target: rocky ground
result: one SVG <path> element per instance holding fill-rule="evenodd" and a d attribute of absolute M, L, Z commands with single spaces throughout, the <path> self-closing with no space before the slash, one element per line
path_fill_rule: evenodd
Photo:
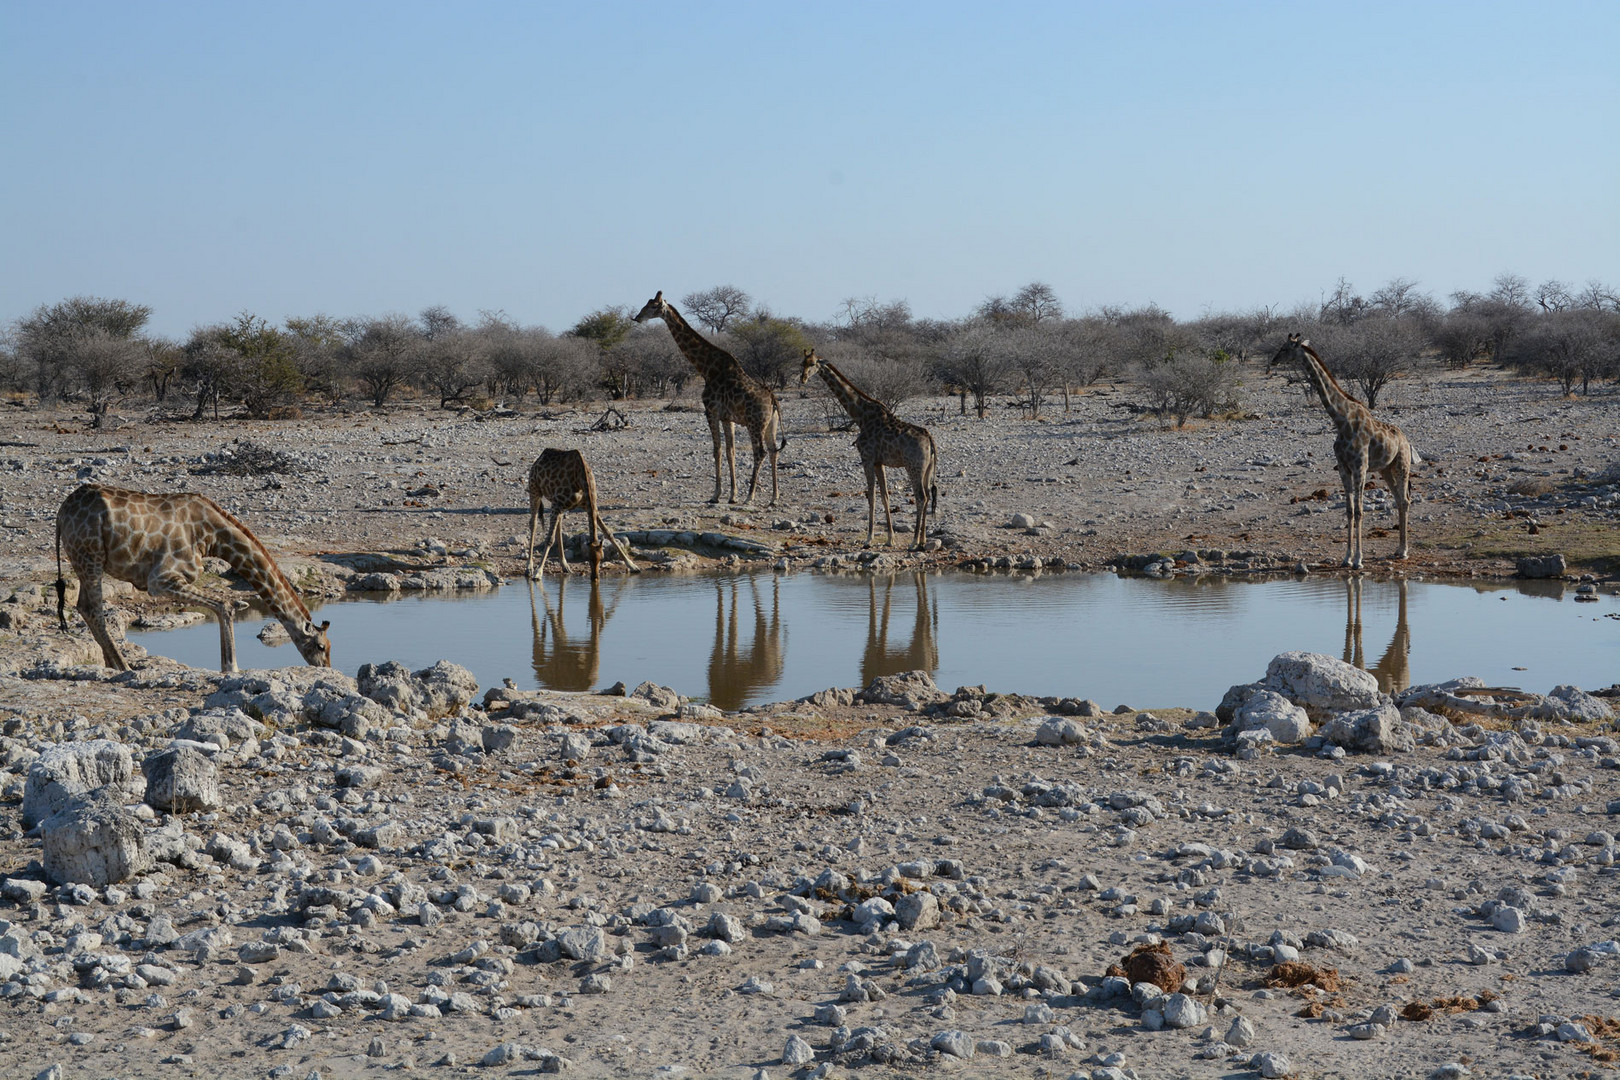
<path fill-rule="evenodd" d="M 758 560 L 788 571 L 820 562 L 1101 566 L 1119 553 L 1197 555 L 1160 571 L 1250 572 L 1336 562 L 1343 526 L 1324 415 L 1278 381 L 1250 387 L 1251 417 L 1168 432 L 1124 409 L 1129 393 L 1096 391 L 1042 422 L 915 408 L 942 445 L 942 513 L 930 552 L 864 552 L 864 505 L 848 434 L 826 432 L 822 402 L 790 396 L 778 507 L 716 508 L 700 415 L 638 408 L 623 431 L 586 432 L 596 413 L 478 418 L 409 411 L 222 426 L 140 421 L 97 434 L 69 414 L 14 413 L 0 449 L 0 875 L 0 1030 L 12 1074 L 76 1077 L 454 1075 L 766 1076 L 955 1073 L 1057 1077 L 1604 1075 L 1620 1050 L 1620 901 L 1613 871 L 1620 771 L 1610 697 L 1491 695 L 1464 683 L 1381 696 L 1366 674 L 1327 659 L 1279 658 L 1268 672 L 1234 672 L 1229 699 L 1149 714 L 1066 699 L 942 691 L 915 675 L 726 715 L 649 684 L 621 697 L 482 689 L 452 664 L 411 674 L 379 656 L 358 678 L 312 668 L 222 676 L 152 658 L 114 676 L 82 633 L 59 634 L 47 596 L 54 507 L 80 481 L 204 491 L 242 515 L 308 589 L 333 592 L 372 574 L 431 588 L 520 572 L 525 467 L 543 445 L 581 445 L 594 465 L 609 524 L 639 534 L 637 559 L 662 568 Z M 1596 590 L 1616 585 L 1615 399 L 1564 401 L 1543 384 L 1474 375 L 1405 380 L 1383 406 L 1421 451 L 1411 570 L 1427 574 L 1509 574 L 1516 556 L 1559 554 Z"/>

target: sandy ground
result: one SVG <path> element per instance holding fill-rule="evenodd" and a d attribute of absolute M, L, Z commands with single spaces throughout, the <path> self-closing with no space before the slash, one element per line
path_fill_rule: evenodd
<path fill-rule="evenodd" d="M 848 692 L 721 715 L 653 688 L 634 698 L 545 694 L 365 705 L 346 676 L 306 669 L 234 680 L 153 659 L 114 677 L 81 630 L 62 636 L 40 587 L 53 578 L 52 521 L 61 498 L 86 479 L 152 490 L 202 490 L 242 516 L 301 583 L 338 590 L 361 571 L 476 565 L 521 574 L 526 465 L 549 444 L 584 448 L 615 529 L 727 533 L 766 545 L 759 555 L 703 544 L 639 549 L 656 568 L 758 559 L 789 571 L 832 558 L 862 563 L 866 508 L 849 434 L 827 432 L 825 402 L 788 393 L 778 506 L 709 506 L 713 469 L 701 414 L 637 406 L 623 431 L 590 432 L 594 409 L 488 418 L 409 410 L 222 425 L 140 420 L 97 433 L 68 413 L 11 412 L 1 435 L 0 720 L 0 1029 L 13 1075 L 66 1077 L 379 1075 L 880 1076 L 929 1072 L 1039 1077 L 1607 1075 L 1620 1044 L 1615 841 L 1620 753 L 1604 723 L 1447 722 L 1404 752 L 1333 754 L 1316 743 L 1242 753 L 1195 709 L 1109 715 L 1077 701 L 986 694 L 958 703 L 856 701 Z M 1165 430 L 1127 410 L 1128 390 L 1097 389 L 1037 422 L 1004 410 L 982 422 L 939 400 L 902 410 L 934 431 L 943 458 L 935 550 L 883 549 L 878 565 L 1102 565 L 1120 553 L 1200 553 L 1206 566 L 1328 570 L 1342 554 L 1343 518 L 1325 414 L 1296 389 L 1254 376 L 1247 418 Z M 1384 499 L 1368 510 L 1368 544 L 1380 572 L 1500 576 L 1518 555 L 1563 552 L 1597 589 L 1614 589 L 1620 551 L 1616 399 L 1564 400 L 1545 384 L 1475 374 L 1405 380 L 1380 407 L 1420 449 L 1411 560 L 1391 568 L 1394 514 Z M 219 805 L 185 814 L 143 810 L 156 861 L 131 880 L 99 890 L 45 884 L 40 833 L 21 823 L 25 776 L 48 745 L 106 737 L 139 760 L 179 736 L 199 740 L 214 725 Z M 1104 973 L 1136 945 L 1163 941 L 1184 969 L 1176 1002 L 1116 996 Z M 237 439 L 287 455 L 292 466 L 246 476 L 210 470 Z M 1037 737 L 1054 714 L 1090 714 L 1057 746 Z M 350 702 L 351 720 L 316 719 L 313 700 Z M 1306 986 L 1266 986 L 1296 953 Z M 911 507 L 897 497 L 897 534 L 909 531 Z"/>

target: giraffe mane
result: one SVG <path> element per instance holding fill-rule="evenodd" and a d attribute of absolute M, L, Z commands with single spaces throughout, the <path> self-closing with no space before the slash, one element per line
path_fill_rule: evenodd
<path fill-rule="evenodd" d="M 1299 343 L 1304 352 L 1314 359 L 1320 367 L 1326 379 L 1337 391 L 1353 402 L 1364 405 L 1357 396 L 1347 390 L 1338 382 L 1333 373 L 1314 349 L 1307 341 L 1301 340 Z"/>

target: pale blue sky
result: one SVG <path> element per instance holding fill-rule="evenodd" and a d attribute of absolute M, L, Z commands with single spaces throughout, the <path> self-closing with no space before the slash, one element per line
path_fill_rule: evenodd
<path fill-rule="evenodd" d="M 1498 272 L 1620 284 L 1620 3 L 769 3 L 555 4 L 0 2 L 0 321 L 77 293 L 124 298 L 153 307 L 152 329 L 177 336 L 245 309 L 264 316 L 381 314 L 441 303 L 467 318 L 486 307 L 562 330 L 589 310 L 731 282 L 781 313 L 827 320 L 848 295 L 908 300 L 917 316 L 951 317 L 1034 279 L 1049 282 L 1071 310 L 1155 301 L 1178 314 L 1314 299 L 1342 274 L 1366 291 L 1400 275 L 1439 295 L 1486 288 Z"/>

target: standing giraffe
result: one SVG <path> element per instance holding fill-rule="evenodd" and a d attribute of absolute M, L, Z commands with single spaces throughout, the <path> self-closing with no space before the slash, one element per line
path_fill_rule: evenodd
<path fill-rule="evenodd" d="M 801 376 L 801 386 L 818 370 L 828 387 L 859 427 L 856 445 L 866 477 L 866 490 L 869 507 L 868 545 L 873 544 L 875 529 L 874 488 L 881 488 L 890 545 L 894 542 L 892 515 L 884 467 L 904 468 L 911 478 L 917 509 L 912 548 L 920 549 L 925 543 L 927 514 L 931 506 L 937 514 L 937 452 L 932 437 L 925 428 L 899 419 L 886 406 L 857 387 L 833 365 L 819 358 L 813 350 L 805 350 Z"/>
<path fill-rule="evenodd" d="M 781 409 L 773 392 L 752 378 L 732 355 L 700 336 L 659 292 L 635 316 L 637 324 L 652 318 L 662 319 L 684 356 L 705 380 L 702 399 L 714 446 L 715 490 L 710 502 L 719 503 L 721 494 L 722 432 L 731 490 L 729 502 L 737 503 L 733 423 L 747 428 L 753 445 L 753 468 L 747 497 L 743 500 L 744 506 L 752 502 L 763 458 L 768 452 L 771 472 L 772 494 L 769 506 L 777 505 L 777 456 L 787 441 L 776 442 L 781 426 Z"/>
<path fill-rule="evenodd" d="M 1347 547 L 1343 565 L 1357 569 L 1363 565 L 1361 538 L 1363 494 L 1370 472 L 1381 473 L 1394 498 L 1398 512 L 1400 541 L 1394 559 L 1405 559 L 1408 554 L 1408 518 L 1411 468 L 1422 460 L 1397 426 L 1376 419 L 1369 408 L 1340 387 L 1307 340 L 1298 334 L 1291 334 L 1271 363 L 1289 362 L 1302 364 L 1337 430 L 1333 451 L 1346 495 Z"/>
<path fill-rule="evenodd" d="M 569 569 L 561 533 L 561 517 L 564 512 L 584 506 L 588 514 L 590 578 L 597 581 L 601 559 L 601 544 L 597 536 L 598 525 L 634 573 L 640 572 L 624 545 L 603 522 L 597 508 L 597 493 L 592 471 L 579 450 L 546 448 L 532 465 L 528 479 L 530 513 L 526 576 L 533 580 L 542 576 L 553 545 L 557 546 L 565 574 Z M 542 500 L 551 500 L 553 515 L 538 573 L 534 565 L 534 547 L 537 524 L 542 513 Z"/>
<path fill-rule="evenodd" d="M 194 493 L 154 494 L 127 490 L 92 483 L 81 486 L 67 497 L 57 514 L 58 614 L 61 627 L 66 631 L 65 602 L 66 583 L 60 571 L 63 546 L 81 584 L 76 605 L 110 668 L 129 670 L 107 627 L 102 592 L 104 574 L 129 583 L 155 597 L 213 611 L 220 626 L 222 672 L 237 672 L 232 615 L 234 604 L 227 596 L 195 587 L 205 557 L 222 558 L 267 603 L 309 665 L 330 667 L 329 621 L 315 624 L 304 604 L 264 546 L 242 522 L 207 497 Z"/>

